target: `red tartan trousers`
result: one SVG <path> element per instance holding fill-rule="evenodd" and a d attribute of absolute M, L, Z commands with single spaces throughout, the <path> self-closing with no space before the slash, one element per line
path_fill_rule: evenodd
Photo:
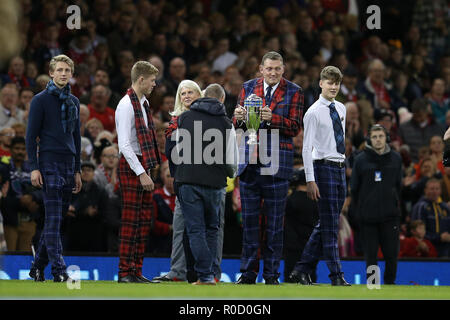
<path fill-rule="evenodd" d="M 132 171 L 124 157 L 121 156 L 118 167 L 122 212 L 121 218 L 119 259 L 119 277 L 123 277 L 129 274 L 142 275 L 142 268 L 146 242 L 150 229 L 151 217 L 153 208 L 152 201 L 152 192 L 146 191 L 142 188 L 139 177 Z M 142 157 L 138 157 L 142 164 Z"/>

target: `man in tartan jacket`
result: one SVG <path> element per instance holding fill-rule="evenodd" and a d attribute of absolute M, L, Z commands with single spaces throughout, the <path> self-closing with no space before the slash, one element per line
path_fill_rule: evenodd
<path fill-rule="evenodd" d="M 292 138 L 298 134 L 300 129 L 304 98 L 302 89 L 297 85 L 283 78 L 284 68 L 282 56 L 276 52 L 268 52 L 263 56 L 260 68 L 261 78 L 252 79 L 244 83 L 234 114 L 233 121 L 236 128 L 246 130 L 244 102 L 249 95 L 255 94 L 263 99 L 263 107 L 260 114 L 262 122 L 258 136 L 259 143 L 258 148 L 250 148 L 246 141 L 246 137 L 241 141 L 238 174 L 240 178 L 240 191 L 242 207 L 243 235 L 243 249 L 240 270 L 242 274 L 237 284 L 255 284 L 259 269 L 259 223 L 263 199 L 267 220 L 265 233 L 266 243 L 262 249 L 264 262 L 263 278 L 266 284 L 278 284 L 280 259 L 282 254 L 283 240 L 283 221 L 289 181 L 293 171 L 293 145 Z M 263 139 L 261 129 L 266 129 L 267 139 Z M 262 158 L 263 153 L 271 159 L 269 163 Z M 278 140 L 277 145 L 271 144 Z"/>
<path fill-rule="evenodd" d="M 127 93 L 120 101 L 116 109 L 115 118 L 120 156 L 118 171 L 120 187 L 122 211 L 119 254 L 120 258 L 119 265 L 119 277 L 118 282 L 125 283 L 143 283 L 160 282 L 147 279 L 142 276 L 142 266 L 146 240 L 149 234 L 151 218 L 153 208 L 152 193 L 154 189 L 154 183 L 150 176 L 150 169 L 160 163 L 160 155 L 157 147 L 155 130 L 151 112 L 146 95 L 149 96 L 155 86 L 155 81 L 158 70 L 147 61 L 137 61 L 131 71 L 132 86 L 128 89 Z"/>

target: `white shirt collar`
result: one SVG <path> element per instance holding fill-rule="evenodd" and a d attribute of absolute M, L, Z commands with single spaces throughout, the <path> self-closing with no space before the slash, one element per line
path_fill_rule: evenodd
<path fill-rule="evenodd" d="M 146 101 L 147 101 L 146 97 L 144 94 L 140 100 L 141 105 L 143 106 L 145 102 Z"/>
<path fill-rule="evenodd" d="M 165 186 L 164 185 L 163 190 L 166 196 L 171 196 L 170 192 L 169 192 Z"/>
<path fill-rule="evenodd" d="M 320 94 L 319 100 L 321 103 L 327 105 L 325 106 L 329 106 L 331 103 L 335 102 L 335 99 L 332 100 L 334 101 L 331 101 L 325 98 L 325 96 L 324 98 L 322 94 Z"/>
<path fill-rule="evenodd" d="M 276 85 L 272 86 L 271 96 L 273 95 L 278 86 L 280 82 L 279 81 Z M 268 85 L 264 79 L 264 95 L 268 94 L 267 93 L 267 88 L 269 87 L 269 83 Z"/>

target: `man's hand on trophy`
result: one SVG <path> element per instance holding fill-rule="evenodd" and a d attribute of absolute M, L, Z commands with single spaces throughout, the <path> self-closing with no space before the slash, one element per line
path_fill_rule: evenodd
<path fill-rule="evenodd" d="M 234 112 L 234 116 L 236 120 L 244 121 L 246 117 L 246 112 L 245 108 L 239 105 L 238 106 Z"/>
<path fill-rule="evenodd" d="M 265 106 L 265 107 L 261 109 L 261 120 L 265 121 L 270 122 L 272 118 L 272 113 L 271 109 L 267 106 Z"/>

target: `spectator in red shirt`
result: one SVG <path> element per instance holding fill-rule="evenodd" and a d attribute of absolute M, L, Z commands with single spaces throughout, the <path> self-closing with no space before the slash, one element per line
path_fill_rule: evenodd
<path fill-rule="evenodd" d="M 34 80 L 26 76 L 25 71 L 25 63 L 23 58 L 19 56 L 16 56 L 11 59 L 9 66 L 8 73 L 1 76 L 1 80 L 3 85 L 7 83 L 12 83 L 16 84 L 19 89 L 26 87 L 32 87 L 35 85 Z"/>
<path fill-rule="evenodd" d="M 89 119 L 96 118 L 100 120 L 103 125 L 104 129 L 114 133 L 116 132 L 115 121 L 115 114 L 114 110 L 107 105 L 111 92 L 108 88 L 100 84 L 96 84 L 92 89 L 91 94 L 91 102 L 88 106 L 90 113 Z"/>
<path fill-rule="evenodd" d="M 382 108 L 385 109 L 390 109 L 391 99 L 389 91 L 389 87 L 385 81 L 386 69 L 384 63 L 379 59 L 373 59 L 368 65 L 368 75 L 364 82 L 360 83 L 357 88 L 357 90 L 360 96 L 365 98 L 371 102 L 373 108 L 376 109 Z"/>
<path fill-rule="evenodd" d="M 0 157 L 5 156 L 11 156 L 10 149 L 10 144 L 12 139 L 15 135 L 15 131 L 13 128 L 7 127 L 3 128 L 0 132 Z"/>
<path fill-rule="evenodd" d="M 421 220 L 413 220 L 410 225 L 410 230 L 413 237 L 407 237 L 401 242 L 400 257 L 437 257 L 437 252 L 435 248 L 431 242 L 425 238 L 426 229 L 425 228 L 425 223 Z"/>

